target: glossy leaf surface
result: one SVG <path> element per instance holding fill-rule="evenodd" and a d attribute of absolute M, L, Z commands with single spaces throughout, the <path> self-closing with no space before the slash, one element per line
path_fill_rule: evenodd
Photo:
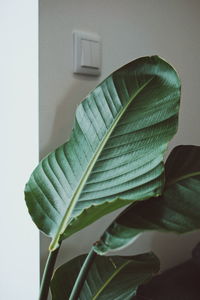
<path fill-rule="evenodd" d="M 119 257 L 115 256 L 109 257 L 105 257 L 97 256 L 89 271 L 87 278 L 84 284 L 79 297 L 78 300 L 109 300 L 113 299 L 118 300 L 129 300 L 135 295 L 139 286 L 140 285 L 150 280 L 153 274 L 159 272 L 159 261 L 153 253 L 148 253 L 131 257 Z M 82 255 L 61 266 L 55 273 L 51 283 L 52 299 L 55 300 L 68 300 L 75 281 L 81 267 L 85 259 L 85 255 Z"/>
<path fill-rule="evenodd" d="M 96 252 L 100 254 L 104 254 L 111 250 L 116 250 L 124 247 L 131 243 L 138 234 L 145 231 L 154 230 L 165 232 L 186 233 L 200 228 L 200 147 L 196 146 L 179 146 L 172 151 L 166 163 L 166 176 L 167 180 L 165 189 L 163 195 L 157 198 L 153 198 L 148 200 L 131 206 L 118 217 L 104 233 L 99 243 L 95 248 Z"/>
<path fill-rule="evenodd" d="M 77 108 L 74 127 L 69 141 L 44 158 L 32 174 L 26 186 L 25 197 L 29 211 L 34 221 L 43 232 L 53 238 L 50 250 L 56 250 L 59 241 L 88 225 L 107 213 L 132 202 L 149 198 L 160 194 L 163 187 L 163 156 L 168 142 L 177 131 L 177 116 L 179 107 L 180 89 L 180 82 L 174 69 L 166 62 L 157 56 L 141 58 L 126 65 L 112 74 L 85 98 Z"/>

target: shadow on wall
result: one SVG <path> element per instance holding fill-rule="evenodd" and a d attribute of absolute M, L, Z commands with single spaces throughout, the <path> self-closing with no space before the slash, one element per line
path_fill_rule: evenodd
<path fill-rule="evenodd" d="M 194 232 L 180 235 L 176 234 L 156 232 L 154 231 L 145 232 L 139 235 L 133 243 L 125 249 L 115 252 L 111 254 L 118 255 L 134 255 L 141 254 L 141 250 L 143 252 L 153 251 L 159 258 L 161 263 L 161 271 L 163 271 L 186 261 L 192 254 L 192 250 L 196 245 L 199 239 L 200 234 L 200 230 Z"/>
<path fill-rule="evenodd" d="M 200 230 L 199 230 L 194 232 L 183 234 L 159 233 L 155 233 L 152 235 L 151 244 L 151 250 L 155 252 L 158 256 L 161 262 L 161 271 L 169 268 L 179 264 L 185 262 L 186 258 L 187 258 L 191 257 L 193 248 L 195 247 L 199 239 L 200 234 Z"/>

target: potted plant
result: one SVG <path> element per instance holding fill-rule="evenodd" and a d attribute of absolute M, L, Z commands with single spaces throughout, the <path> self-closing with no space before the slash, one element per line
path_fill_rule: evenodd
<path fill-rule="evenodd" d="M 139 58 L 124 66 L 113 73 L 94 89 L 79 105 L 76 112 L 74 126 L 69 140 L 42 160 L 33 172 L 25 188 L 25 197 L 28 208 L 33 220 L 41 231 L 52 238 L 49 250 L 49 254 L 41 286 L 40 300 L 47 299 L 50 282 L 53 300 L 72 299 L 131 299 L 136 295 L 138 287 L 152 277 L 159 269 L 159 260 L 154 254 L 149 253 L 131 257 L 113 257 L 104 256 L 108 251 L 125 247 L 142 231 L 155 229 L 162 231 L 171 231 L 182 233 L 199 228 L 198 185 L 200 166 L 198 162 L 199 147 L 193 146 L 182 146 L 175 149 L 169 157 L 164 168 L 163 158 L 167 145 L 177 130 L 180 95 L 180 80 L 175 70 L 165 61 L 157 56 Z M 103 216 L 123 206 L 127 207 L 105 232 L 99 241 L 95 242 L 89 254 L 74 259 L 57 270 L 52 278 L 56 258 L 62 241 Z M 171 210 L 169 214 L 169 205 Z"/>

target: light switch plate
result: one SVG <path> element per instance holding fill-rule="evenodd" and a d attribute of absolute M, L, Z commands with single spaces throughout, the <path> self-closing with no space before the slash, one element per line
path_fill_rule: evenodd
<path fill-rule="evenodd" d="M 73 33 L 74 61 L 74 73 L 84 74 L 97 76 L 100 75 L 101 71 L 101 39 L 99 35 L 98 34 L 79 31 L 74 31 Z"/>

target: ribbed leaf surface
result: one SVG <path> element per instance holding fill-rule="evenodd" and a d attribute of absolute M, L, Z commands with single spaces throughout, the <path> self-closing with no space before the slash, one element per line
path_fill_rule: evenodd
<path fill-rule="evenodd" d="M 172 151 L 166 163 L 166 176 L 167 180 L 165 189 L 163 195 L 157 198 L 152 198 L 146 201 L 132 205 L 118 217 L 104 233 L 99 243 L 95 248 L 96 252 L 100 254 L 104 254 L 110 250 L 116 250 L 124 247 L 131 243 L 138 234 L 144 231 L 155 230 L 166 232 L 184 233 L 192 231 L 200 228 L 200 147 L 196 146 L 179 146 Z"/>
<path fill-rule="evenodd" d="M 80 294 L 77 300 L 130 300 L 136 294 L 138 286 L 151 279 L 152 275 L 159 271 L 159 261 L 153 253 L 149 253 L 130 257 L 119 257 L 115 256 L 109 257 L 103 257 L 97 256 L 93 264 L 90 269 L 87 277 Z M 52 300 L 65 300 L 69 299 L 70 294 L 81 267 L 86 256 L 84 255 L 74 259 L 58 268 L 54 275 L 51 284 Z"/>
<path fill-rule="evenodd" d="M 77 108 L 74 127 L 69 141 L 44 158 L 32 174 L 26 186 L 25 193 L 26 202 L 30 213 L 34 221 L 42 231 L 53 238 L 50 249 L 54 250 L 58 245 L 59 241 L 93 222 L 104 214 L 134 201 L 143 200 L 161 193 L 163 182 L 163 154 L 167 147 L 167 143 L 176 132 L 180 93 L 180 82 L 174 69 L 166 62 L 156 56 L 141 58 L 126 65 L 112 74 L 87 96 Z M 93 214 L 87 212 L 92 208 Z M 105 208 L 106 203 L 108 207 L 108 212 Z"/>

